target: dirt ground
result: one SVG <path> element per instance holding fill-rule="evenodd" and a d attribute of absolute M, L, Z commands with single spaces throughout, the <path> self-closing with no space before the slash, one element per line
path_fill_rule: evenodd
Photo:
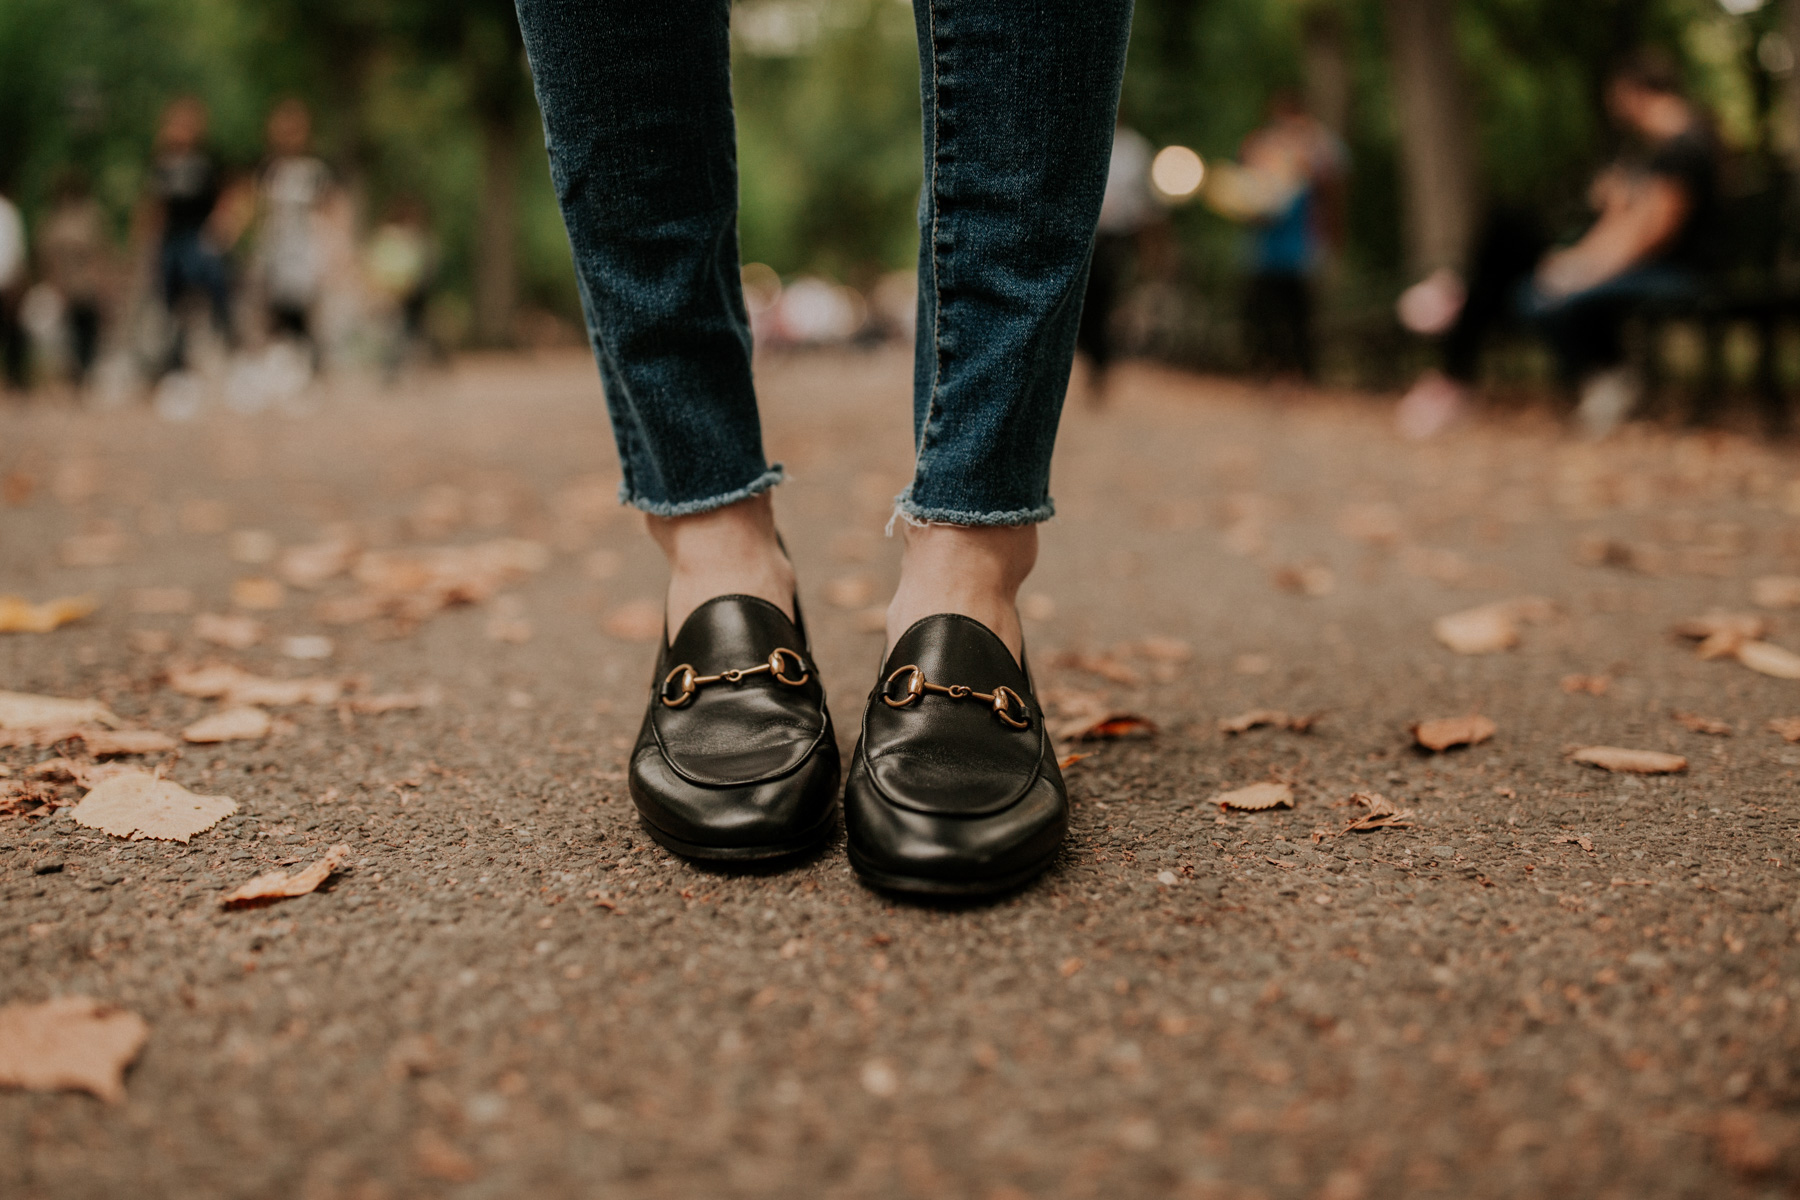
<path fill-rule="evenodd" d="M 1800 1195 L 1799 748 L 1765 727 L 1800 713 L 1800 683 L 1703 657 L 1670 627 L 1714 607 L 1763 613 L 1776 643 L 1800 649 L 1800 614 L 1752 606 L 1752 581 L 1800 571 L 1800 462 L 1794 452 L 1721 436 L 1635 431 L 1598 447 L 1574 442 L 1545 418 L 1495 416 L 1424 447 L 1390 433 L 1386 403 L 1127 368 L 1100 412 L 1072 402 L 1043 555 L 1025 599 L 1040 692 L 1064 716 L 1131 712 L 1155 721 L 1156 736 L 1069 744 L 1074 833 L 1058 866 L 1023 892 L 985 907 L 900 904 L 859 886 L 839 837 L 826 852 L 782 870 L 729 874 L 671 859 L 638 831 L 621 767 L 650 682 L 655 552 L 610 497 L 617 475 L 592 365 L 579 356 L 480 361 L 397 392 L 337 385 L 299 411 L 170 423 L 46 404 L 0 407 L 0 590 L 37 598 L 92 591 L 95 615 L 50 634 L 0 635 L 0 689 L 105 699 L 123 719 L 173 733 L 218 707 L 168 687 L 169 670 L 213 658 L 265 675 L 350 677 L 361 695 L 436 686 L 431 708 L 360 715 L 345 704 L 277 708 L 267 739 L 193 746 L 153 762 L 239 812 L 187 844 L 124 840 L 82 827 L 66 814 L 0 816 L 0 1004 L 80 993 L 142 1014 L 148 1042 L 112 1106 L 80 1093 L 0 1092 L 0 1196 L 89 1197 L 1764 1197 Z M 771 457 L 787 462 L 778 507 L 848 750 L 881 647 L 872 612 L 893 580 L 897 548 L 881 534 L 908 467 L 909 358 L 901 351 L 800 355 L 760 365 Z M 482 603 L 329 625 L 319 603 L 355 594 L 339 576 L 314 590 L 237 588 L 266 629 L 254 646 L 231 651 L 196 638 L 197 613 L 231 614 L 234 584 L 332 528 L 375 550 L 524 538 L 548 548 L 548 563 Z M 1433 622 L 1472 605 L 1533 595 L 1551 603 L 1519 626 L 1519 645 L 1480 657 L 1452 653 Z M 274 864 L 302 864 L 349 843 L 349 861 L 320 892 L 269 907 L 227 911 L 219 898 Z M 1672 751 L 1690 760 L 1683 774 L 1612 774 L 1569 759 L 1588 744 Z M 1412 746 L 1417 720 L 1480 713 L 1493 719 L 1490 741 L 1434 755 Z M 1292 784 L 1293 809 L 1225 813 L 1220 791 L 1271 778 Z M 1379 791 L 1410 823 L 1341 835 L 1351 793 Z M 1216 722 L 1257 707 L 1316 717 L 1308 732 L 1266 727 L 1228 736 Z M 0 749 L 11 779 L 78 745 Z M 285 638 L 325 634 L 332 654 L 319 662 L 284 657 Z M 81 788 L 34 782 L 39 798 L 72 805 Z"/>

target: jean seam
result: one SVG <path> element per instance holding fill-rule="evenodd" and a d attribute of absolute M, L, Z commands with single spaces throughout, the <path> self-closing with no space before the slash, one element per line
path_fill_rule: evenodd
<path fill-rule="evenodd" d="M 933 309 L 932 336 L 933 348 L 931 385 L 925 418 L 921 423 L 918 445 L 915 452 L 915 472 L 922 466 L 932 422 L 938 410 L 939 392 L 943 370 L 943 310 L 940 280 L 940 251 L 938 231 L 941 214 L 941 196 L 939 188 L 939 167 L 941 159 L 942 96 L 939 78 L 939 45 L 936 30 L 937 0 L 922 0 L 926 4 L 927 26 L 931 52 L 932 87 L 932 165 L 930 178 L 932 217 L 929 232 L 931 247 L 931 282 Z"/>
<path fill-rule="evenodd" d="M 770 466 L 748 483 L 738 488 L 709 497 L 683 501 L 658 501 L 634 494 L 627 482 L 622 479 L 619 491 L 619 501 L 654 516 L 667 517 L 681 517 L 715 510 L 754 496 L 787 480 L 783 464 L 777 463 Z"/>

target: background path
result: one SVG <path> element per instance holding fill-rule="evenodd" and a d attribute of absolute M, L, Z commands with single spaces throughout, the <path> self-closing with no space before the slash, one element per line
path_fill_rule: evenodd
<path fill-rule="evenodd" d="M 1598 448 L 1573 444 L 1542 420 L 1497 421 L 1422 448 L 1397 443 L 1373 401 L 1269 392 L 1133 367 L 1104 413 L 1070 405 L 1026 634 L 1044 693 L 1071 727 L 1113 711 L 1153 719 L 1156 737 L 1073 745 L 1074 837 L 1048 877 L 993 907 L 935 910 L 890 902 L 855 883 L 840 848 L 779 874 L 718 874 L 671 860 L 638 831 L 620 772 L 648 681 L 660 570 L 634 519 L 612 504 L 615 469 L 590 363 L 570 358 L 476 361 L 401 394 L 329 391 L 306 413 L 162 424 L 143 414 L 0 409 L 0 593 L 100 595 L 95 615 L 52 634 L 0 636 L 0 688 L 104 700 L 131 722 L 173 733 L 219 706 L 170 689 L 169 670 L 213 658 L 265 675 L 350 677 L 363 695 L 437 687 L 437 705 L 373 716 L 335 705 L 278 707 L 271 736 L 168 755 L 168 776 L 242 808 L 188 845 L 110 838 L 62 816 L 0 816 L 0 1004 L 78 992 L 140 1013 L 152 1032 L 116 1106 L 81 1095 L 0 1092 L 0 1194 L 10 1197 L 792 1196 L 971 1197 L 1777 1196 L 1800 1188 L 1795 747 L 1764 726 L 1800 713 L 1800 684 L 1697 655 L 1669 627 L 1716 605 L 1769 616 L 1775 641 L 1800 648 L 1800 616 L 1750 605 L 1753 579 L 1800 572 L 1800 462 L 1729 438 L 1638 433 Z M 761 365 L 771 451 L 794 475 L 778 499 L 841 731 L 851 739 L 881 644 L 872 631 L 897 555 L 881 531 L 909 464 L 905 354 L 802 356 Z M 267 555 L 329 534 L 373 551 L 527 538 L 549 553 L 480 604 L 395 612 L 405 561 L 376 557 L 313 590 L 238 582 L 282 575 Z M 1508 653 L 1458 657 L 1430 635 L 1440 615 L 1527 594 L 1555 605 Z M 224 889 L 345 841 L 349 863 L 321 892 L 260 910 L 221 911 Z M 1680 776 L 1614 776 L 1566 759 L 1590 743 L 1676 751 L 1692 764 Z M 0 749 L 17 808 L 79 798 L 82 788 L 28 772 L 73 745 Z M 1433 757 L 1411 747 L 1411 722 L 1474 712 L 1498 723 L 1489 743 Z M 1337 837 L 1352 792 L 1375 791 L 1414 814 L 1410 828 Z M 1271 777 L 1292 783 L 1293 811 L 1221 814 L 1216 793 Z M 1215 722 L 1260 706 L 1319 717 L 1311 730 L 1220 734 Z M 197 639 L 198 613 L 252 615 L 263 637 L 240 651 Z M 286 637 L 330 637 L 330 659 L 292 660 Z M 353 611 L 387 569 L 385 616 Z M 1732 737 L 1690 731 L 1674 711 L 1728 724 Z"/>

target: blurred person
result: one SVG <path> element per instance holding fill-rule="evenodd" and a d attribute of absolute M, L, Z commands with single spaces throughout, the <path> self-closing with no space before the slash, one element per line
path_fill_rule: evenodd
<path fill-rule="evenodd" d="M 1632 312 L 1647 302 L 1677 300 L 1697 295 L 1709 266 L 1708 248 L 1716 215 L 1718 151 L 1710 121 L 1685 98 L 1676 66 L 1663 55 L 1647 52 L 1631 58 L 1613 74 L 1605 94 L 1609 115 L 1634 142 L 1624 154 L 1595 177 L 1587 196 L 1597 218 L 1573 245 L 1549 250 L 1531 219 L 1505 212 L 1492 219 L 1477 245 L 1467 288 L 1455 274 L 1442 270 L 1408 290 L 1399 303 L 1401 321 L 1416 332 L 1443 336 L 1443 370 L 1426 374 L 1402 400 L 1396 416 L 1403 434 L 1427 437 L 1451 423 L 1466 408 L 1477 376 L 1480 351 L 1490 331 L 1513 318 L 1541 331 L 1556 352 L 1561 379 L 1578 392 L 1576 420 L 1591 436 L 1602 436 L 1631 415 L 1641 396 L 1641 384 L 1627 367 L 1622 328 Z"/>
<path fill-rule="evenodd" d="M 1099 216 L 1077 336 L 1077 349 L 1087 357 L 1090 369 L 1088 390 L 1091 403 L 1104 403 L 1109 368 L 1115 356 L 1113 325 L 1118 302 L 1129 278 L 1141 235 L 1160 221 L 1163 210 L 1150 189 L 1150 173 L 1154 149 L 1146 137 L 1120 122 L 1115 127 L 1104 196 Z"/>
<path fill-rule="evenodd" d="M 0 193 L 0 375 L 9 389 L 22 390 L 28 385 L 28 345 L 26 332 L 20 319 L 20 309 L 28 281 L 28 255 L 25 226 L 19 209 L 4 193 Z"/>
<path fill-rule="evenodd" d="M 43 281 L 53 289 L 61 304 L 61 318 L 68 347 L 71 378 L 77 385 L 85 383 L 97 360 L 101 333 L 108 247 L 104 215 L 98 202 L 92 196 L 85 173 L 70 167 L 57 177 L 51 211 L 44 221 L 38 237 L 37 253 Z"/>
<path fill-rule="evenodd" d="M 851 864 L 875 887 L 938 895 L 987 895 L 1018 886 L 1050 865 L 1067 834 L 1068 800 L 1025 660 L 1016 594 L 1037 558 L 1036 524 L 1051 517 L 1050 460 L 1070 372 L 1090 249 L 1103 199 L 1130 20 L 1130 0 L 1048 0 L 1028 8 L 999 0 L 917 3 L 924 137 L 911 483 L 894 503 L 905 541 L 899 585 L 887 609 L 888 654 L 867 702 L 843 800 Z M 664 636 L 640 737 L 629 759 L 629 789 L 650 837 L 690 858 L 736 861 L 776 857 L 819 845 L 833 832 L 840 759 L 768 491 L 784 477 L 764 456 L 740 273 L 728 0 L 646 5 L 620 0 L 519 0 L 518 10 L 546 130 L 546 141 L 622 465 L 622 499 L 642 510 L 671 567 Z"/>
<path fill-rule="evenodd" d="M 391 203 L 387 215 L 371 234 L 364 256 L 364 272 L 374 291 L 387 303 L 395 322 L 381 359 L 389 378 L 420 351 L 433 358 L 436 354 L 425 323 L 436 266 L 436 253 L 430 236 L 423 204 L 414 197 L 403 197 Z"/>
<path fill-rule="evenodd" d="M 1247 137 L 1239 153 L 1243 169 L 1260 177 L 1267 189 L 1267 204 L 1252 220 L 1245 299 L 1245 318 L 1249 356 L 1255 369 L 1271 373 L 1295 372 L 1307 380 L 1316 379 L 1317 365 L 1314 330 L 1315 277 L 1325 261 L 1328 239 L 1338 231 L 1336 203 L 1347 168 L 1348 152 L 1340 138 L 1306 110 L 1297 94 L 1279 91 L 1270 103 L 1268 121 Z"/>
<path fill-rule="evenodd" d="M 188 365 L 184 311 L 190 297 L 204 302 L 215 331 L 228 346 L 234 342 L 231 314 L 231 281 L 226 252 L 237 236 L 229 209 L 220 204 L 224 184 L 218 164 L 206 146 L 209 118 L 205 105 L 193 96 L 174 99 L 164 110 L 158 127 L 148 203 L 144 214 L 145 232 L 154 245 L 158 295 L 176 327 L 159 375 L 182 370 Z"/>
<path fill-rule="evenodd" d="M 324 285 L 325 255 L 321 226 L 334 194 L 331 170 L 311 152 L 311 115 L 303 101 L 290 97 L 274 107 L 266 123 L 267 156 L 257 179 L 257 242 L 254 263 L 271 335 L 306 343 L 312 368 L 316 371 L 322 358 L 313 315 Z"/>

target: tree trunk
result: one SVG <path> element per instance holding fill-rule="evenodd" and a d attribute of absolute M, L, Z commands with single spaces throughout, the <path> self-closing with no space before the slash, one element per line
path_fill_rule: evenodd
<path fill-rule="evenodd" d="M 1390 48 L 1391 76 L 1399 116 L 1408 266 L 1418 276 L 1442 267 L 1462 268 L 1473 235 L 1477 202 L 1473 129 L 1468 116 L 1453 29 L 1453 0 L 1384 0 Z"/>
<path fill-rule="evenodd" d="M 483 171 L 474 260 L 474 334 L 481 344 L 493 346 L 510 345 L 513 339 L 517 292 L 516 241 L 518 124 L 509 117 L 489 116 L 482 124 Z"/>
<path fill-rule="evenodd" d="M 1308 9 L 1302 21 L 1302 70 L 1307 106 L 1311 114 L 1341 138 L 1347 136 L 1352 88 L 1351 70 L 1343 12 L 1337 4 L 1320 4 Z"/>

